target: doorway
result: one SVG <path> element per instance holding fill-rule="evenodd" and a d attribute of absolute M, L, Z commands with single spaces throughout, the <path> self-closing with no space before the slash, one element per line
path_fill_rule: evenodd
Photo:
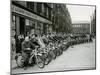
<path fill-rule="evenodd" d="M 20 18 L 20 34 L 25 34 L 25 18 L 21 17 Z"/>

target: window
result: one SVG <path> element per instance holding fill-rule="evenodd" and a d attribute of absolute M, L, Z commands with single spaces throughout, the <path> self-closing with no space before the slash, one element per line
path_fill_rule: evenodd
<path fill-rule="evenodd" d="M 11 30 L 11 37 L 14 37 L 16 29 L 15 28 L 16 19 L 15 15 L 12 15 L 12 19 Z"/>
<path fill-rule="evenodd" d="M 51 19 L 51 9 L 48 9 L 48 14 L 50 21 Z"/>
<path fill-rule="evenodd" d="M 33 28 L 34 30 L 35 26 L 35 21 L 31 21 L 30 19 L 29 23 L 32 29 Z"/>
<path fill-rule="evenodd" d="M 30 27 L 29 20 L 27 19 L 25 21 L 26 29 L 25 29 L 26 31 L 26 35 L 29 35 L 30 31 Z"/>
<path fill-rule="evenodd" d="M 47 16 L 47 8 L 45 2 L 44 5 L 44 15 Z"/>
<path fill-rule="evenodd" d="M 30 9 L 34 11 L 34 2 L 27 2 L 27 7 Z"/>
<path fill-rule="evenodd" d="M 41 30 L 40 27 L 41 27 L 39 22 L 38 21 L 35 29 L 35 33 L 38 34 L 40 34 Z"/>
<path fill-rule="evenodd" d="M 39 15 L 42 11 L 42 3 L 37 3 L 37 13 L 39 13 Z"/>
<path fill-rule="evenodd" d="M 29 26 L 29 21 L 30 20 L 26 19 L 26 26 Z"/>
<path fill-rule="evenodd" d="M 42 5 L 42 15 L 44 15 L 44 2 Z"/>

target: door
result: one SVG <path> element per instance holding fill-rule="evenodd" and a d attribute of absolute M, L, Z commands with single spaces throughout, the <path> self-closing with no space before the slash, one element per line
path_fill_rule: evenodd
<path fill-rule="evenodd" d="M 21 17 L 20 18 L 20 34 L 25 34 L 25 18 Z"/>

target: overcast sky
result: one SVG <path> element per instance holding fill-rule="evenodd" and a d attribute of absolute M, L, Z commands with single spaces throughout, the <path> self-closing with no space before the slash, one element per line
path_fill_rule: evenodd
<path fill-rule="evenodd" d="M 78 5 L 66 5 L 70 13 L 72 20 L 72 22 L 81 21 L 89 21 L 90 23 L 90 17 L 93 13 L 95 9 L 95 7 L 91 6 L 84 6 L 80 5 L 82 6 Z"/>

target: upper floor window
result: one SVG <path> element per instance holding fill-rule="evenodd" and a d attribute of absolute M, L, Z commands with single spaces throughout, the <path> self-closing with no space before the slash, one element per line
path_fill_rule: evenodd
<path fill-rule="evenodd" d="M 39 13 L 39 15 L 42 11 L 42 3 L 37 3 L 37 13 Z"/>
<path fill-rule="evenodd" d="M 45 2 L 44 5 L 44 15 L 47 16 L 47 8 Z"/>
<path fill-rule="evenodd" d="M 27 7 L 30 9 L 34 11 L 34 2 L 27 2 Z"/>
<path fill-rule="evenodd" d="M 51 9 L 48 9 L 48 14 L 50 21 L 51 19 L 51 14 L 52 16 Z"/>

